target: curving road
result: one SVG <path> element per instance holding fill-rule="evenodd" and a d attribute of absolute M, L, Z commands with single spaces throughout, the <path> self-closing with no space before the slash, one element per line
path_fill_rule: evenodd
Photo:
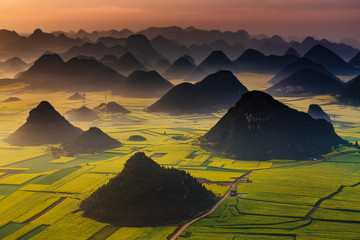
<path fill-rule="evenodd" d="M 219 205 L 227 198 L 230 196 L 231 190 L 234 190 L 237 185 L 242 179 L 250 174 L 257 170 L 253 170 L 239 177 L 235 182 L 231 184 L 229 189 L 226 193 L 213 207 L 210 211 L 196 218 L 185 224 L 180 228 L 177 229 L 175 233 L 174 232 L 171 238 L 168 239 L 173 240 L 174 240 L 178 238 L 190 225 L 196 222 L 201 219 L 206 217 L 216 210 Z"/>
<path fill-rule="evenodd" d="M 231 184 L 229 189 L 226 194 L 222 197 L 220 201 L 216 203 L 210 211 L 200 216 L 185 224 L 180 228 L 176 229 L 171 238 L 168 239 L 172 240 L 175 240 L 192 224 L 196 222 L 201 219 L 206 217 L 216 210 L 219 205 L 227 198 L 230 196 L 231 190 L 234 190 L 236 186 L 243 178 L 252 173 L 259 170 L 253 170 L 239 177 L 235 182 Z M 341 155 L 328 158 L 324 158 L 316 161 L 311 161 L 304 163 L 298 165 L 305 165 L 312 164 L 320 162 L 327 160 L 341 157 L 349 155 L 354 153 L 356 152 L 348 152 L 350 153 L 343 154 Z M 276 167 L 279 168 L 288 167 L 286 166 L 282 166 L 280 167 Z"/>

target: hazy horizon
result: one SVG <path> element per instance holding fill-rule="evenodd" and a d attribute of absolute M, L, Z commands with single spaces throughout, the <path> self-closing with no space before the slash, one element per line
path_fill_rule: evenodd
<path fill-rule="evenodd" d="M 88 1 L 80 0 L 75 2 L 67 0 L 59 2 L 47 2 L 40 0 L 35 0 L 30 2 L 25 0 L 14 1 L 2 0 L 0 14 L 0 28 L 14 30 L 20 33 L 30 33 L 38 27 L 47 32 L 58 31 L 77 31 L 82 28 L 87 31 L 128 28 L 133 31 L 138 31 L 153 26 L 163 27 L 168 26 L 179 26 L 183 28 L 190 26 L 205 30 L 216 29 L 223 31 L 235 31 L 243 29 L 254 35 L 260 34 L 273 35 L 279 35 L 285 38 L 294 37 L 315 36 L 335 41 L 339 41 L 346 37 L 360 40 L 360 34 L 355 23 L 359 20 L 360 3 L 356 0 L 336 1 L 332 0 L 308 1 L 261 0 L 257 1 L 247 0 L 238 1 L 230 0 L 225 3 L 213 0 L 206 0 L 193 1 L 185 0 L 180 2 L 156 0 L 149 2 L 143 0 L 123 1 L 108 0 L 100 2 L 92 0 Z"/>

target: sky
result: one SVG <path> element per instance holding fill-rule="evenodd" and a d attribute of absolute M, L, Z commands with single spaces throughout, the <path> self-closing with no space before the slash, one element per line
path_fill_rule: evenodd
<path fill-rule="evenodd" d="M 119 0 L 0 0 L 0 29 L 14 30 L 20 33 L 30 33 L 38 27 L 47 32 L 58 30 L 66 31 L 83 29 L 87 31 L 116 29 L 120 30 L 126 28 L 135 31 L 141 30 L 153 26 L 175 26 L 185 27 L 192 26 L 202 29 L 214 29 L 236 31 L 242 29 L 246 30 L 251 34 L 262 34 L 272 35 L 277 34 L 285 37 L 296 36 L 300 37 L 307 36 L 314 36 L 338 41 L 346 37 L 360 40 L 359 24 L 360 20 L 360 0 L 133 0 L 127 1 Z"/>

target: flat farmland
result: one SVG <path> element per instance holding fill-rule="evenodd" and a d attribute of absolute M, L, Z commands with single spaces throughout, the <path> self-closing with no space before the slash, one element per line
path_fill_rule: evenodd
<path fill-rule="evenodd" d="M 141 228 L 115 227 L 82 217 L 82 212 L 77 212 L 80 202 L 122 170 L 127 159 L 136 152 L 142 151 L 164 167 L 174 167 L 188 172 L 194 176 L 219 197 L 224 195 L 232 182 L 246 173 L 254 171 L 247 177 L 249 181 L 242 181 L 236 186 L 237 193 L 245 194 L 244 198 L 231 197 L 226 199 L 213 213 L 190 226 L 180 239 L 285 239 L 359 239 L 360 231 L 359 199 L 360 187 L 360 156 L 355 149 L 342 147 L 325 156 L 329 160 L 321 161 L 305 161 L 278 159 L 267 161 L 241 161 L 227 158 L 220 153 L 211 153 L 201 148 L 198 143 L 198 138 L 207 132 L 223 115 L 226 111 L 210 114 L 198 114 L 174 116 L 149 113 L 143 110 L 158 99 L 144 99 L 128 98 L 112 95 L 108 92 L 87 93 L 86 107 L 92 108 L 100 104 L 106 95 L 109 100 L 118 102 L 132 112 L 128 114 L 100 114 L 101 119 L 90 122 L 71 122 L 84 130 L 92 126 L 97 126 L 112 137 L 123 143 L 121 147 L 93 155 L 80 155 L 55 159 L 47 151 L 48 146 L 30 147 L 15 147 L 0 141 L 0 235 L 0 239 L 166 239 L 178 226 L 151 227 Z M 45 98 L 62 114 L 73 108 L 82 106 L 83 102 L 65 100 L 73 93 L 57 92 L 43 97 L 31 92 L 18 95 L 25 101 L 10 103 L 0 103 L 0 137 L 4 138 L 24 123 L 29 111 Z M 333 125 L 339 135 L 350 141 L 360 141 L 360 121 L 357 108 L 338 105 L 328 95 L 309 98 L 278 98 L 283 102 L 301 111 L 306 111 L 310 103 L 321 104 L 326 112 L 337 115 Z M 250 82 L 259 77 L 253 74 L 239 74 L 239 81 Z M 131 135 L 142 135 L 147 141 L 129 141 Z M 270 76 L 261 76 L 262 82 Z M 263 89 L 268 85 L 262 83 Z M 8 96 L 14 93 L 9 91 Z"/>

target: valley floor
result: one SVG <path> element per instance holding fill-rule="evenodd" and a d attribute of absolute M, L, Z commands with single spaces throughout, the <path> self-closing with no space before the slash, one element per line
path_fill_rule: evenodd
<path fill-rule="evenodd" d="M 137 99 L 114 96 L 104 92 L 87 93 L 86 105 L 92 108 L 103 102 L 106 94 L 108 101 L 116 101 L 131 111 L 131 114 L 101 114 L 101 119 L 93 122 L 71 122 L 76 126 L 86 129 L 94 125 L 124 144 L 123 146 L 100 154 L 65 157 L 55 159 L 47 152 L 47 146 L 33 147 L 14 147 L 0 141 L 0 239 L 165 239 L 176 230 L 178 226 L 152 227 L 142 228 L 116 227 L 84 218 L 78 210 L 79 202 L 121 171 L 127 159 L 137 151 L 142 151 L 163 166 L 179 168 L 189 172 L 200 180 L 221 198 L 228 190 L 231 184 L 239 177 L 250 172 L 246 177 L 250 181 L 240 181 L 236 186 L 237 193 L 246 194 L 243 198 L 227 197 L 214 212 L 191 225 L 182 233 L 179 239 L 306 239 L 359 239 L 360 231 L 360 156 L 356 149 L 344 147 L 337 149 L 325 157 L 325 161 L 272 160 L 263 162 L 257 161 L 238 161 L 205 151 L 198 146 L 197 139 L 213 126 L 225 112 L 221 112 L 209 115 L 192 115 L 172 116 L 144 112 L 144 108 L 153 103 L 157 99 Z M 23 93 L 16 91 L 5 91 L 1 97 L 5 99 L 10 96 L 19 96 L 23 101 L 8 103 L 0 103 L 0 139 L 4 138 L 24 123 L 30 109 L 34 107 L 42 100 L 47 100 L 62 114 L 70 109 L 82 106 L 83 102 L 65 100 L 74 93 L 61 92 L 50 94 Z M 310 103 L 320 104 L 325 111 L 331 115 L 336 132 L 342 137 L 351 141 L 360 141 L 360 129 L 359 108 L 339 105 L 328 95 L 309 98 L 279 98 L 283 103 L 305 112 Z M 259 78 L 256 74 L 237 76 L 245 84 Z M 148 141 L 140 142 L 127 141 L 131 135 L 140 135 L 145 137 Z"/>

